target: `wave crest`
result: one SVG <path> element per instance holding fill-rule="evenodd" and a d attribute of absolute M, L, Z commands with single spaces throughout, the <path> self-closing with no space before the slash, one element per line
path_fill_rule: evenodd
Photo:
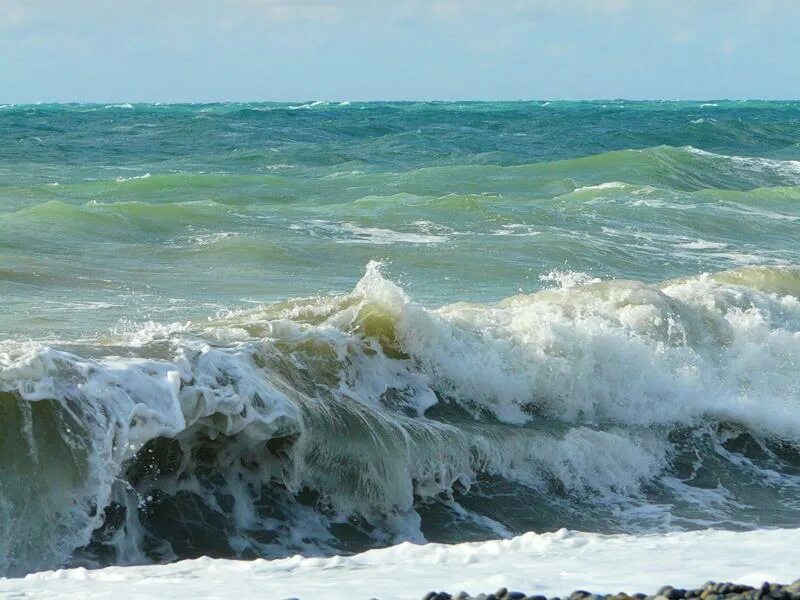
<path fill-rule="evenodd" d="M 574 285 L 509 298 L 492 305 L 461 303 L 430 309 L 415 302 L 372 263 L 351 294 L 290 301 L 225 315 L 201 327 L 162 327 L 108 335 L 92 346 L 59 348 L 5 341 L 0 352 L 0 406 L 7 454 L 23 447 L 0 475 L 11 484 L 0 491 L 0 556 L 10 574 L 71 562 L 139 562 L 209 554 L 221 556 L 274 556 L 290 552 L 321 553 L 358 549 L 405 539 L 449 539 L 457 522 L 459 535 L 474 538 L 565 524 L 614 523 L 613 528 L 747 525 L 754 498 L 723 474 L 738 470 L 783 491 L 775 497 L 776 525 L 796 517 L 796 508 L 784 494 L 800 486 L 800 387 L 795 374 L 800 355 L 800 271 L 793 268 L 752 268 L 649 285 L 640 282 L 575 279 Z M 711 493 L 708 479 L 730 482 Z M 691 492 L 700 505 L 685 504 Z M 41 518 L 56 511 L 59 520 Z"/>

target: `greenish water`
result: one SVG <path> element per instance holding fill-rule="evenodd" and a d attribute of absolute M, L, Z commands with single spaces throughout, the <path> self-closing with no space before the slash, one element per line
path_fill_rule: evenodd
<path fill-rule="evenodd" d="M 68 564 L 127 564 L 208 555 L 244 557 L 349 552 L 405 540 L 461 541 L 566 527 L 595 531 L 643 532 L 712 527 L 736 529 L 800 525 L 800 102 L 640 102 L 599 102 L 131 105 L 0 106 L 0 547 L 0 576 Z"/>
<path fill-rule="evenodd" d="M 350 291 L 370 259 L 385 261 L 385 270 L 420 301 L 437 305 L 459 300 L 493 300 L 541 287 L 539 277 L 555 269 L 579 271 L 596 276 L 654 281 L 751 264 L 798 263 L 800 104 L 752 102 L 682 103 L 529 103 L 290 105 L 269 104 L 92 106 L 74 105 L 7 106 L 0 110 L 0 289 L 4 302 L 0 333 L 22 339 L 74 337 L 100 332 L 125 320 L 166 322 L 202 319 L 218 311 L 309 294 Z"/>

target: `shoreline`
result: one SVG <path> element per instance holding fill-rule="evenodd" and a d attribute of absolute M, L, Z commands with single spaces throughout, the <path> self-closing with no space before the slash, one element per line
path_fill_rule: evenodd
<path fill-rule="evenodd" d="M 764 599 L 785 600 L 800 600 L 800 578 L 789 584 L 765 582 L 759 587 L 733 583 L 709 581 L 699 588 L 689 589 L 678 588 L 668 585 L 662 586 L 656 594 L 649 595 L 642 593 L 595 594 L 582 590 L 577 590 L 562 598 L 557 596 L 549 598 L 539 594 L 528 594 L 518 591 L 510 590 L 504 587 L 492 593 L 481 593 L 473 596 L 465 592 L 454 594 L 432 591 L 425 595 L 421 600 L 687 600 L 691 599 L 710 600 L 760 600 Z"/>
<path fill-rule="evenodd" d="M 449 545 L 433 543 L 418 545 L 406 543 L 349 556 L 319 558 L 296 556 L 272 560 L 232 560 L 203 557 L 169 564 L 137 566 L 116 566 L 93 570 L 78 568 L 33 573 L 19 579 L 0 579 L 0 597 L 46 598 L 50 600 L 79 597 L 89 600 L 113 597 L 142 600 L 154 597 L 191 598 L 281 599 L 372 600 L 420 600 L 432 591 L 448 590 L 454 600 L 462 589 L 479 598 L 479 593 L 499 589 L 534 591 L 539 597 L 535 600 L 606 600 L 606 594 L 618 596 L 613 600 L 625 600 L 619 590 L 640 590 L 655 598 L 665 582 L 691 590 L 702 586 L 709 576 L 758 589 L 766 581 L 794 581 L 798 575 L 798 552 L 794 550 L 800 537 L 800 529 L 781 529 L 738 532 L 710 530 L 638 535 L 625 534 L 605 535 L 561 530 L 550 533 L 528 533 L 510 539 Z M 572 590 L 594 590 L 595 596 L 571 597 Z M 791 594 L 774 600 L 794 600 Z M 722 600 L 708 595 L 702 600 Z"/>

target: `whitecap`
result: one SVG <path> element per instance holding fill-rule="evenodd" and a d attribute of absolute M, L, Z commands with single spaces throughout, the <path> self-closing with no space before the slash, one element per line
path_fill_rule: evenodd
<path fill-rule="evenodd" d="M 365 227 L 350 223 L 341 223 L 341 231 L 353 235 L 350 238 L 337 240 L 337 243 L 366 244 L 387 245 L 400 243 L 421 244 L 439 244 L 447 241 L 449 237 L 439 234 L 402 232 L 384 228 L 372 227 Z"/>
<path fill-rule="evenodd" d="M 491 231 L 489 235 L 498 236 L 532 237 L 542 235 L 542 231 L 528 225 L 516 223 L 512 223 L 510 224 L 505 224 L 499 229 Z"/>
<path fill-rule="evenodd" d="M 117 177 L 115 180 L 116 182 L 121 183 L 137 180 L 147 179 L 151 177 L 151 173 L 146 173 L 137 176 L 125 177 Z"/>
<path fill-rule="evenodd" d="M 226 239 L 236 237 L 241 234 L 237 232 L 210 232 L 187 236 L 170 240 L 165 245 L 174 248 L 198 248 L 212 245 Z"/>
<path fill-rule="evenodd" d="M 796 160 L 784 160 L 759 157 L 750 157 L 731 155 L 718 154 L 696 148 L 692 146 L 685 146 L 685 150 L 694 155 L 711 159 L 722 159 L 727 160 L 737 167 L 748 169 L 755 172 L 768 173 L 791 177 L 794 183 L 800 183 L 800 161 Z"/>
<path fill-rule="evenodd" d="M 573 271 L 553 270 L 548 273 L 539 275 L 539 280 L 546 283 L 555 283 L 561 289 L 567 289 L 579 286 L 595 283 L 599 283 L 601 280 L 588 274 L 577 271 Z"/>
<path fill-rule="evenodd" d="M 697 240 L 678 243 L 677 242 L 676 247 L 695 250 L 718 249 L 723 249 L 729 245 L 721 242 L 714 242 L 701 239 Z"/>
<path fill-rule="evenodd" d="M 325 106 L 329 104 L 328 102 L 319 100 L 316 101 L 300 105 L 289 106 L 288 108 L 291 110 L 306 109 L 310 109 L 319 106 Z"/>
<path fill-rule="evenodd" d="M 579 192 L 600 190 L 619 189 L 624 189 L 631 186 L 623 182 L 615 181 L 605 182 L 598 184 L 580 187 L 573 190 L 573 192 Z"/>

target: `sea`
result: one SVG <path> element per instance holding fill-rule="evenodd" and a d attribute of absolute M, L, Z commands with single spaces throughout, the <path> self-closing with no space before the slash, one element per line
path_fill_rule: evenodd
<path fill-rule="evenodd" d="M 799 560 L 800 487 L 800 101 L 600 101 L 0 105 L 0 577 L 16 578 L 40 571 L 85 574 L 97 569 L 146 569 L 177 561 L 262 565 L 302 559 L 335 569 L 383 547 L 462 548 L 571 539 L 640 541 L 720 534 L 710 548 L 732 547 L 737 536 L 774 535 Z"/>

